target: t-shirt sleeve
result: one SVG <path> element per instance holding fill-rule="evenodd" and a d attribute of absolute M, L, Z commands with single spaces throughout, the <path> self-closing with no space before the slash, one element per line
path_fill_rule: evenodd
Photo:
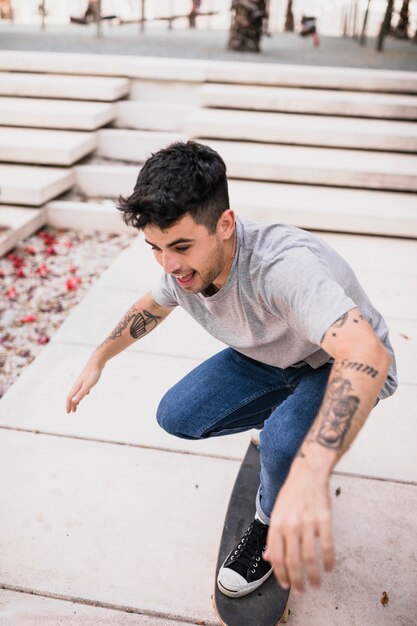
<path fill-rule="evenodd" d="M 178 305 L 178 301 L 176 297 L 175 291 L 172 287 L 170 280 L 167 274 L 163 274 L 161 277 L 160 282 L 152 289 L 151 294 L 153 298 L 160 306 L 167 307 L 174 307 Z"/>
<path fill-rule="evenodd" d="M 265 299 L 272 313 L 284 318 L 292 328 L 316 345 L 320 345 L 324 335 L 333 323 L 346 312 L 357 306 L 316 254 L 307 247 L 298 247 L 288 251 L 284 257 L 270 263 L 266 268 L 263 282 Z"/>

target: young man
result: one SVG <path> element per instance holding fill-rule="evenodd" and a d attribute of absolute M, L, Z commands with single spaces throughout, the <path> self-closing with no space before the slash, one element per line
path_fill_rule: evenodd
<path fill-rule="evenodd" d="M 178 304 L 187 311 L 211 334 L 230 347 L 201 364 L 166 393 L 158 407 L 157 422 L 171 434 L 191 440 L 263 428 L 260 438 L 261 471 L 255 518 L 237 546 L 232 549 L 219 573 L 218 584 L 223 594 L 240 597 L 253 591 L 274 571 L 281 585 L 302 592 L 304 568 L 312 585 L 319 586 L 320 572 L 316 543 L 318 537 L 326 571 L 332 568 L 334 560 L 329 489 L 330 471 L 350 445 L 376 402 L 391 395 L 397 386 L 394 356 L 385 321 L 372 305 L 349 265 L 320 238 L 297 228 L 280 224 L 262 224 L 235 217 L 229 205 L 225 163 L 214 150 L 195 142 L 174 144 L 150 157 L 141 170 L 131 197 L 119 201 L 124 221 L 143 231 L 157 261 L 165 271 L 160 284 L 133 305 L 110 335 L 93 353 L 67 397 L 67 412 L 73 411 L 98 380 L 106 362 L 159 325 Z"/>

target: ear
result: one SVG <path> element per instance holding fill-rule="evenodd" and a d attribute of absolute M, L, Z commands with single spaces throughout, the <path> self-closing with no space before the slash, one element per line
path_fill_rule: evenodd
<path fill-rule="evenodd" d="M 217 231 L 223 240 L 227 240 L 233 235 L 235 227 L 235 215 L 233 209 L 226 209 L 222 214 L 219 219 L 217 226 Z"/>

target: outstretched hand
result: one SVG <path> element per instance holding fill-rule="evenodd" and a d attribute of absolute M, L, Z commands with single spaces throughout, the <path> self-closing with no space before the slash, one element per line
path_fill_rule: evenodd
<path fill-rule="evenodd" d="M 307 469 L 298 467 L 296 470 L 292 469 L 278 497 L 273 510 L 267 540 L 267 549 L 263 556 L 273 566 L 276 577 L 283 588 L 291 587 L 300 594 L 304 591 L 304 569 L 313 587 L 320 586 L 320 562 L 317 547 L 317 539 L 322 554 L 325 571 L 330 571 L 334 565 L 334 546 L 332 532 L 332 521 L 331 504 L 328 489 L 328 481 L 319 478 Z"/>
<path fill-rule="evenodd" d="M 66 413 L 76 412 L 78 404 L 85 396 L 89 394 L 90 390 L 99 380 L 103 369 L 103 366 L 98 365 L 95 361 L 93 362 L 89 361 L 81 373 L 76 380 L 67 397 L 66 402 Z"/>

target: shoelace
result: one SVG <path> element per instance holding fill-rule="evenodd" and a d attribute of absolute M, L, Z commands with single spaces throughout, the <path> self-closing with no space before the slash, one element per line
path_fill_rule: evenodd
<path fill-rule="evenodd" d="M 255 561 L 259 562 L 262 554 L 256 554 L 260 552 L 259 545 L 259 539 L 262 531 L 262 527 L 252 523 L 242 538 L 237 548 L 231 556 L 231 560 L 239 563 L 248 568 L 252 565 L 255 556 Z M 262 550 L 264 550 L 266 546 L 264 546 Z"/>

